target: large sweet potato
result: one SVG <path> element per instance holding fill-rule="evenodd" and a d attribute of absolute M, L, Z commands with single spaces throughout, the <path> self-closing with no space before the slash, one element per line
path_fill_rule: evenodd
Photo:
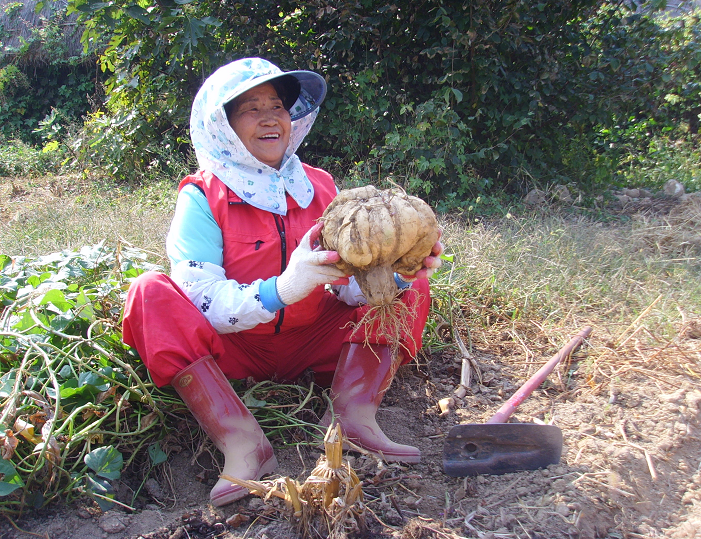
<path fill-rule="evenodd" d="M 398 189 L 379 190 L 371 185 L 357 188 L 341 191 L 328 207 L 321 218 L 324 223 L 320 245 L 325 249 L 338 251 L 341 259 L 336 265 L 348 274 L 355 276 L 370 305 L 385 305 L 391 303 L 397 295 L 397 288 L 393 274 L 413 275 L 422 267 L 424 258 L 429 255 L 440 234 L 435 214 L 425 202 Z"/>

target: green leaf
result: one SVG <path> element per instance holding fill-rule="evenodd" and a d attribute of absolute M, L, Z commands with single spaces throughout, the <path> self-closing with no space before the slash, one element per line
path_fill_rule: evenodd
<path fill-rule="evenodd" d="M 137 5 L 128 6 L 124 11 L 131 17 L 138 20 L 147 26 L 151 24 L 151 21 L 146 10 L 141 7 Z"/>
<path fill-rule="evenodd" d="M 72 378 L 60 385 L 59 390 L 61 399 L 68 399 L 85 395 L 87 392 L 87 398 L 94 396 L 97 392 L 90 392 L 91 386 L 78 387 L 78 381 L 76 378 Z M 53 388 L 48 388 L 47 391 L 51 398 L 55 398 L 53 392 Z"/>
<path fill-rule="evenodd" d="M 71 258 L 72 255 L 65 252 L 56 252 L 41 256 L 36 260 L 36 266 L 42 266 L 40 267 L 55 265 L 58 263 L 64 263 Z"/>
<path fill-rule="evenodd" d="M 219 28 L 222 24 L 222 22 L 218 19 L 214 17 L 208 16 L 201 19 L 202 22 L 208 25 L 210 25 Z"/>
<path fill-rule="evenodd" d="M 245 393 L 242 400 L 248 408 L 262 408 L 268 405 L 266 401 L 256 399 L 251 393 Z"/>
<path fill-rule="evenodd" d="M 5 496 L 24 486 L 23 482 L 12 463 L 4 459 L 0 459 L 0 475 L 2 478 L 0 481 L 0 496 Z"/>
<path fill-rule="evenodd" d="M 65 294 L 61 290 L 57 289 L 51 289 L 45 294 L 39 303 L 41 305 L 51 304 L 58 308 L 61 312 L 66 312 L 76 305 L 74 303 L 66 299 Z"/>
<path fill-rule="evenodd" d="M 5 269 L 7 267 L 12 265 L 13 261 L 11 257 L 3 254 L 4 255 L 0 255 L 0 271 Z"/>
<path fill-rule="evenodd" d="M 205 34 L 207 24 L 204 20 L 186 16 L 184 21 L 182 37 L 180 40 L 180 45 L 178 49 L 178 55 L 179 57 L 183 56 L 186 52 L 191 53 L 197 46 L 200 38 L 202 38 Z"/>
<path fill-rule="evenodd" d="M 78 383 L 79 387 L 84 386 L 91 386 L 100 391 L 106 391 L 109 387 L 109 383 L 104 380 L 103 378 L 92 372 L 88 371 L 84 371 L 79 374 Z"/>
<path fill-rule="evenodd" d="M 33 508 L 38 510 L 44 505 L 45 499 L 44 494 L 40 491 L 36 491 L 29 493 L 25 499 L 26 505 Z"/>
<path fill-rule="evenodd" d="M 16 381 L 16 371 L 13 369 L 3 375 L 0 379 L 0 399 L 4 399 L 11 395 Z"/>
<path fill-rule="evenodd" d="M 458 103 L 462 102 L 463 98 L 463 93 L 459 90 L 456 88 L 451 88 L 452 91 L 455 96 L 456 100 Z"/>
<path fill-rule="evenodd" d="M 118 479 L 121 474 L 121 470 L 123 466 L 123 458 L 120 452 L 112 446 L 104 446 L 96 449 L 87 454 L 84 458 L 85 464 L 99 476 L 108 479 Z"/>
<path fill-rule="evenodd" d="M 21 317 L 12 327 L 15 330 L 19 332 L 23 332 L 27 330 L 36 324 L 29 311 L 24 311 Z"/>
<path fill-rule="evenodd" d="M 65 379 L 74 377 L 73 376 L 73 371 L 70 365 L 64 365 L 61 369 L 58 374 L 61 378 Z"/>
<path fill-rule="evenodd" d="M 162 449 L 158 442 L 154 442 L 148 446 L 148 453 L 153 467 L 164 462 L 167 460 L 167 455 Z"/>
<path fill-rule="evenodd" d="M 109 263 L 114 259 L 114 255 L 109 250 L 104 247 L 104 240 L 99 243 L 92 246 L 85 246 L 80 249 L 80 257 L 78 261 L 83 268 L 90 269 L 94 269 L 101 263 Z"/>
<path fill-rule="evenodd" d="M 60 332 L 64 332 L 65 330 L 70 324 L 74 320 L 74 316 L 71 314 L 59 314 L 54 316 L 51 320 L 49 324 L 51 328 Z"/>
<path fill-rule="evenodd" d="M 78 306 L 78 316 L 83 319 L 89 322 L 93 322 L 96 317 L 95 311 L 92 304 L 90 300 L 86 295 L 84 289 L 81 289 L 78 295 L 75 300 L 76 306 Z"/>
<path fill-rule="evenodd" d="M 99 477 L 95 477 L 91 474 L 86 475 L 87 490 L 90 494 L 95 493 L 100 495 L 102 497 L 94 496 L 95 500 L 103 511 L 106 511 L 113 507 L 114 503 L 104 499 L 103 496 L 114 500 L 115 494 L 114 489 L 107 480 Z"/>
<path fill-rule="evenodd" d="M 82 403 L 92 402 L 97 394 L 109 388 L 109 383 L 102 378 L 89 371 L 80 373 L 78 378 L 70 378 L 60 385 L 60 397 L 65 400 L 72 399 L 76 399 Z"/>
<path fill-rule="evenodd" d="M 110 5 L 109 3 L 101 2 L 97 2 L 88 0 L 88 2 L 77 7 L 79 11 L 87 13 L 97 11 L 101 9 Z"/>

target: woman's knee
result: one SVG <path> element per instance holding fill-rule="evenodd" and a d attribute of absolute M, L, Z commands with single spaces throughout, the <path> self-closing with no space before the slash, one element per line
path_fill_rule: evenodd
<path fill-rule="evenodd" d="M 146 289 L 169 283 L 170 280 L 168 276 L 161 272 L 155 271 L 148 271 L 140 275 L 133 280 L 130 286 L 130 290 Z"/>
<path fill-rule="evenodd" d="M 128 301 L 138 298 L 142 301 L 152 298 L 161 297 L 175 293 L 175 294 L 182 295 L 181 291 L 169 277 L 163 273 L 155 271 L 149 271 L 140 275 L 132 281 L 128 291 Z"/>

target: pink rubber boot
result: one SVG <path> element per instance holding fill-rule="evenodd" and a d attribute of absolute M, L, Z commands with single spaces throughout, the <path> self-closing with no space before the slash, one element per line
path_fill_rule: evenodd
<path fill-rule="evenodd" d="M 420 450 L 415 447 L 392 442 L 382 431 L 376 421 L 375 415 L 380 404 L 393 379 L 400 361 L 387 345 L 364 345 L 357 343 L 345 343 L 333 379 L 330 396 L 333 402 L 333 411 L 327 410 L 319 424 L 327 426 L 334 420 L 341 424 L 342 430 L 348 440 L 388 462 L 418 463 L 420 459 Z"/>
<path fill-rule="evenodd" d="M 225 461 L 222 473 L 237 478 L 247 480 L 258 480 L 264 475 L 272 472 L 278 465 L 272 447 L 252 414 L 238 397 L 225 376 L 211 356 L 205 356 L 186 367 L 173 378 L 172 384 L 204 431 L 224 455 Z M 243 497 L 249 493 L 247 489 L 220 478 L 210 493 L 210 502 L 216 506 L 225 505 Z"/>

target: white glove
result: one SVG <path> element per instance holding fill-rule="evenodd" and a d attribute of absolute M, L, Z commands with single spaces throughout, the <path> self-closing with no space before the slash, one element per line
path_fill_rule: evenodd
<path fill-rule="evenodd" d="M 297 302 L 307 297 L 317 286 L 335 283 L 339 284 L 339 280 L 347 280 L 346 275 L 333 264 L 341 259 L 336 251 L 323 251 L 318 247 L 314 251 L 312 247 L 318 239 L 324 223 L 318 223 L 311 228 L 302 239 L 299 246 L 293 252 L 287 267 L 281 275 L 276 280 L 277 293 L 280 300 L 287 305 Z"/>

